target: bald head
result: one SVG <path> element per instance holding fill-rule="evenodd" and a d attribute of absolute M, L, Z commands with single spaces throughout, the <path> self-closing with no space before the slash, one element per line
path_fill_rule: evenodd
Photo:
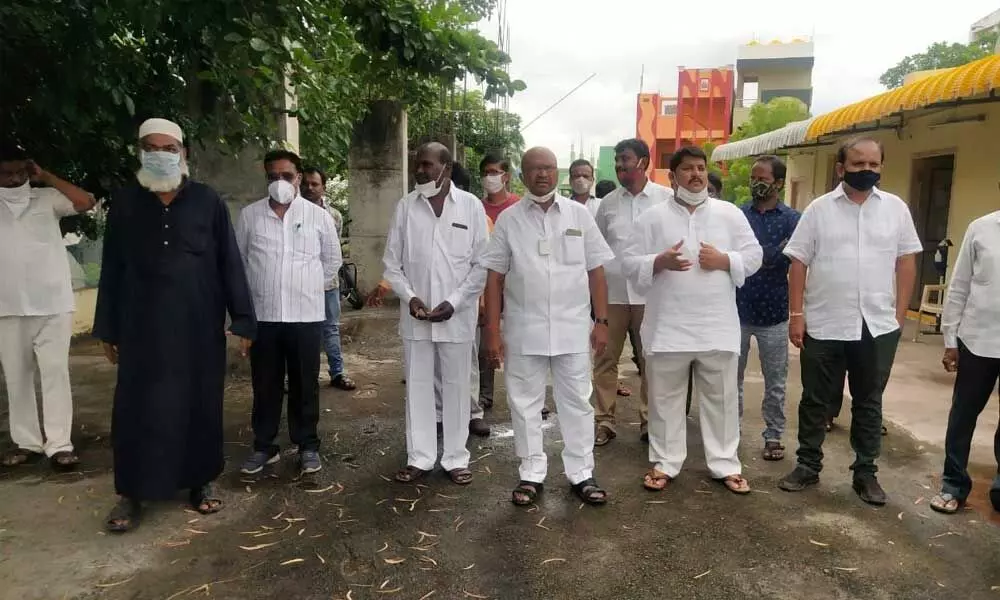
<path fill-rule="evenodd" d="M 422 184 L 433 181 L 442 186 L 441 190 L 446 193 L 448 189 L 451 175 L 452 156 L 448 148 L 443 144 L 436 142 L 430 142 L 420 146 L 417 150 L 415 160 L 415 179 L 418 184 Z"/>
<path fill-rule="evenodd" d="M 555 154 L 547 148 L 541 147 L 534 147 L 525 152 L 521 160 L 522 176 L 525 185 L 533 195 L 541 197 L 549 194 L 556 189 L 558 182 L 558 166 Z"/>

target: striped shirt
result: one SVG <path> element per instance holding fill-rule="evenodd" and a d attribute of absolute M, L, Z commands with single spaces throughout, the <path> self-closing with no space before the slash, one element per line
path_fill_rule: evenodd
<path fill-rule="evenodd" d="M 282 219 L 271 209 L 267 197 L 242 209 L 236 231 L 237 242 L 243 259 L 258 322 L 321 322 L 325 320 L 325 283 L 336 277 L 342 262 L 341 250 L 333 218 L 325 209 L 298 196 L 291 204 Z"/>

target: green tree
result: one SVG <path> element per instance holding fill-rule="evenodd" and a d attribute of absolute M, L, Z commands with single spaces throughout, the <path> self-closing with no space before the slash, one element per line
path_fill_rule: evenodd
<path fill-rule="evenodd" d="M 967 44 L 940 42 L 932 44 L 923 52 L 907 56 L 894 66 L 885 71 L 880 77 L 879 82 L 891 89 L 902 86 L 905 76 L 912 72 L 960 66 L 992 54 L 997 43 L 998 33 L 996 29 L 991 29 L 980 34 L 975 41 Z"/>
<path fill-rule="evenodd" d="M 747 120 L 732 135 L 729 141 L 737 141 L 754 137 L 780 128 L 792 122 L 804 120 L 809 117 L 808 108 L 802 101 L 791 97 L 777 97 L 766 103 L 758 103 L 752 106 Z M 753 161 L 753 157 L 747 157 L 728 162 L 728 171 L 723 178 L 724 198 L 739 205 L 750 200 L 749 177 Z"/>
<path fill-rule="evenodd" d="M 304 156 L 334 172 L 343 171 L 352 127 L 363 116 L 369 100 L 388 98 L 414 104 L 426 98 L 426 92 L 469 75 L 481 82 L 489 100 L 524 89 L 523 82 L 511 80 L 504 69 L 510 58 L 473 27 L 494 8 L 494 0 L 298 0 L 292 3 L 255 0 L 75 0 L 68 2 L 0 2 L 0 70 L 5 76 L 0 91 L 0 119 L 4 135 L 27 148 L 41 164 L 79 183 L 100 196 L 129 178 L 134 167 L 134 135 L 139 122 L 150 116 L 170 116 L 182 124 L 191 143 L 227 147 L 235 152 L 248 145 L 270 146 L 284 109 L 276 105 L 287 81 L 295 88 Z"/>

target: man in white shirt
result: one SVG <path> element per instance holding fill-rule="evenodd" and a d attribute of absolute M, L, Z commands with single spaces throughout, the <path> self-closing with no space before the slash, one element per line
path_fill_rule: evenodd
<path fill-rule="evenodd" d="M 901 198 L 877 188 L 885 152 L 878 141 L 862 136 L 847 141 L 838 151 L 836 169 L 843 182 L 831 192 L 816 199 L 807 207 L 783 252 L 792 259 L 789 274 L 789 339 L 800 351 L 800 362 L 803 391 L 799 407 L 798 466 L 778 483 L 786 491 L 800 491 L 819 482 L 828 409 L 842 389 L 846 371 L 852 382 L 851 444 L 855 452 L 853 488 L 864 502 L 878 506 L 885 504 L 887 498 L 875 475 L 881 446 L 882 394 L 890 373 L 916 276 L 915 254 L 922 251 L 908 206 Z"/>
<path fill-rule="evenodd" d="M 737 288 L 761 266 L 762 250 L 743 212 L 733 204 L 708 197 L 707 157 L 699 147 L 684 146 L 671 157 L 670 168 L 676 188 L 674 199 L 658 204 L 640 215 L 624 253 L 624 272 L 646 297 L 646 308 L 641 330 L 646 361 L 645 371 L 650 391 L 649 420 L 649 459 L 653 466 L 644 477 L 644 486 L 651 491 L 661 491 L 680 473 L 687 451 L 685 404 L 692 365 L 706 462 L 711 475 L 733 493 L 745 494 L 750 491 L 737 454 L 740 439 L 737 373 L 741 332 L 735 297 Z"/>
<path fill-rule="evenodd" d="M 596 423 L 595 444 L 599 446 L 606 444 L 616 437 L 616 405 L 619 392 L 618 384 L 619 364 L 626 337 L 631 336 L 640 374 L 645 373 L 640 330 L 643 318 L 645 301 L 641 293 L 626 279 L 621 266 L 622 253 L 631 237 L 634 225 L 641 214 L 648 209 L 673 198 L 672 190 L 649 180 L 646 174 L 650 159 L 649 147 L 640 139 L 627 139 L 618 143 L 615 148 L 616 173 L 621 186 L 605 196 L 596 216 L 596 223 L 606 241 L 616 254 L 616 259 L 607 265 L 609 338 L 607 351 L 595 361 L 594 378 L 596 403 L 595 418 Z M 640 438 L 647 439 L 648 393 L 646 378 L 642 377 L 639 412 L 640 420 Z"/>
<path fill-rule="evenodd" d="M 323 328 L 323 346 L 327 355 L 331 387 L 346 391 L 356 390 L 356 385 L 346 374 L 342 354 L 340 330 L 341 298 L 338 273 L 331 281 L 327 282 L 325 293 L 326 317 Z M 310 166 L 303 169 L 301 193 L 304 198 L 327 210 L 333 218 L 338 239 L 342 239 L 343 216 L 326 198 L 327 175 L 319 168 Z"/>
<path fill-rule="evenodd" d="M 601 204 L 601 198 L 596 197 L 593 192 L 594 188 L 594 169 L 592 164 L 585 159 L 581 158 L 572 162 L 569 169 L 569 175 L 572 194 L 572 199 L 584 205 L 588 210 L 593 218 L 595 217 Z"/>
<path fill-rule="evenodd" d="M 483 330 L 490 359 L 496 366 L 505 359 L 506 386 L 515 437 L 515 449 L 520 462 L 520 481 L 511 495 L 516 505 L 530 505 L 541 491 L 547 471 L 547 459 L 543 444 L 542 415 L 547 377 L 551 371 L 554 397 L 564 444 L 562 458 L 566 474 L 576 494 L 587 504 L 605 504 L 607 495 L 593 479 L 593 410 L 589 401 L 592 392 L 590 352 L 603 353 L 607 343 L 607 287 L 602 266 L 614 258 L 586 207 L 557 194 L 558 172 L 556 156 L 547 148 L 532 148 L 522 158 L 522 177 L 528 191 L 525 198 L 501 214 L 481 264 L 489 270 L 486 289 L 486 325 Z M 504 332 L 500 331 L 501 305 L 504 313 Z"/>
<path fill-rule="evenodd" d="M 469 431 L 471 382 L 470 373 L 478 310 L 478 299 L 483 290 L 486 272 L 477 264 L 488 238 L 486 213 L 478 198 L 457 188 L 451 183 L 452 156 L 444 145 L 434 142 L 421 146 L 416 153 L 415 190 L 399 201 L 389 231 L 383 260 L 385 276 L 400 299 L 399 332 L 404 344 L 404 363 L 406 371 L 406 419 L 407 465 L 396 474 L 395 480 L 406 483 L 416 481 L 433 469 L 437 459 L 437 445 L 435 409 L 435 377 L 440 380 L 443 438 L 441 465 L 454 483 L 464 486 L 472 482 L 472 474 L 468 467 L 470 455 L 466 447 Z"/>
<path fill-rule="evenodd" d="M 323 325 L 326 315 L 324 292 L 328 282 L 335 278 L 342 263 L 341 250 L 333 218 L 325 209 L 299 196 L 302 169 L 299 157 L 290 151 L 274 150 L 265 155 L 264 164 L 268 182 L 268 197 L 245 207 L 240 215 L 236 236 L 245 267 L 258 322 L 257 337 L 250 351 L 254 401 L 252 417 L 255 449 L 240 469 L 245 474 L 256 474 L 280 459 L 279 447 L 275 442 L 281 419 L 285 373 L 288 377 L 288 429 L 292 443 L 298 447 L 300 470 L 304 475 L 322 470 L 317 429 L 319 417 L 318 374 Z"/>
<path fill-rule="evenodd" d="M 930 503 L 931 509 L 952 515 L 963 506 L 972 489 L 972 481 L 967 470 L 971 445 L 977 419 L 993 395 L 1000 377 L 1000 299 L 996 287 L 1000 282 L 1000 210 L 974 220 L 967 229 L 953 270 L 942 317 L 945 350 L 942 362 L 946 372 L 957 372 L 945 440 L 945 456 L 941 491 Z M 994 510 L 1000 511 L 1000 473 L 994 479 L 989 494 Z M 995 456 L 1000 467 L 1000 429 L 994 437 Z"/>
<path fill-rule="evenodd" d="M 7 143 L 0 145 L 0 281 L 0 359 L 8 394 L 11 437 L 17 448 L 0 458 L 4 466 L 16 466 L 47 455 L 56 470 L 73 469 L 79 462 L 70 439 L 73 413 L 68 363 L 74 305 L 68 258 L 59 225 L 59 219 L 92 209 L 95 202 L 89 193 L 38 167 L 21 147 Z M 41 379 L 44 424 L 40 427 L 35 392 L 35 371 L 37 366 Z M 31 181 L 46 186 L 32 188 Z"/>

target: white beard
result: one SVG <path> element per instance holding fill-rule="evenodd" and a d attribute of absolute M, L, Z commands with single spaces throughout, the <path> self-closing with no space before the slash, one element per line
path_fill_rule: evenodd
<path fill-rule="evenodd" d="M 185 160 L 182 160 L 180 167 L 180 173 L 177 177 L 171 178 L 161 178 L 153 175 L 141 167 L 136 176 L 139 185 L 148 190 L 155 193 L 168 193 L 177 190 L 183 182 L 183 179 L 189 175 L 189 168 Z"/>

